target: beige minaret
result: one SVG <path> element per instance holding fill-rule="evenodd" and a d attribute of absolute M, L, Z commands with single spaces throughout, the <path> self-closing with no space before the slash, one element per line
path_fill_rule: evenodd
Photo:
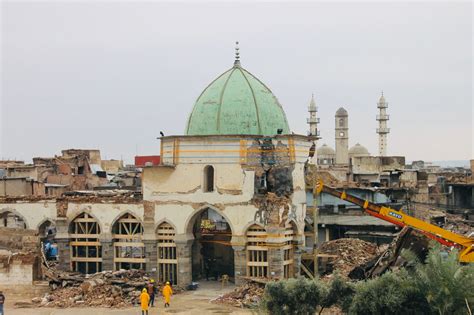
<path fill-rule="evenodd" d="M 320 121 L 321 120 L 317 117 L 317 113 L 318 109 L 315 102 L 314 98 L 314 94 L 313 94 L 311 99 L 310 104 L 308 107 L 309 117 L 307 120 L 307 124 L 309 125 L 309 135 L 312 136 L 318 137 L 319 136 L 319 132 L 317 127 Z"/>
<path fill-rule="evenodd" d="M 382 94 L 377 105 L 379 109 L 379 114 L 376 118 L 379 123 L 379 128 L 377 128 L 377 132 L 379 135 L 379 156 L 386 156 L 387 152 L 387 136 L 390 131 L 387 127 L 387 123 L 389 119 L 389 115 L 387 113 L 388 104 L 385 100 L 384 96 L 382 91 Z"/>
<path fill-rule="evenodd" d="M 319 139 L 319 134 L 318 125 L 320 121 L 321 120 L 317 117 L 317 113 L 318 109 L 315 102 L 314 98 L 314 94 L 313 93 L 310 103 L 308 107 L 309 117 L 308 119 L 307 117 L 307 123 L 309 127 L 308 135 L 314 138 L 313 144 L 310 150 L 310 157 L 311 155 L 311 151 L 313 155 L 308 161 L 312 164 L 317 164 L 317 156 L 316 151 L 317 143 L 317 139 Z"/>
<path fill-rule="evenodd" d="M 341 107 L 337 111 L 335 115 L 335 138 L 336 160 L 336 164 L 341 165 L 348 165 L 349 161 L 348 150 L 348 113 L 345 109 Z"/>

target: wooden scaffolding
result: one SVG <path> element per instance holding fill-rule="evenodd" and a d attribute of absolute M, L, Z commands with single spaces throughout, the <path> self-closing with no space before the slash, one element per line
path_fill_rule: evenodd
<path fill-rule="evenodd" d="M 247 276 L 252 277 L 268 277 L 269 262 L 268 255 L 268 249 L 266 241 L 267 236 L 267 232 L 264 228 L 257 225 L 252 225 L 247 231 L 246 235 L 247 237 L 247 244 L 246 248 L 247 260 Z"/>
<path fill-rule="evenodd" d="M 176 248 L 175 237 L 175 231 L 173 227 L 168 223 L 164 222 L 158 226 L 157 232 L 158 236 L 158 280 L 162 283 L 168 281 L 173 284 L 177 284 L 177 268 L 178 264 Z"/>
<path fill-rule="evenodd" d="M 95 273 L 102 270 L 102 247 L 99 238 L 100 232 L 101 234 L 100 227 L 95 219 L 86 213 L 83 213 L 75 218 L 71 224 L 70 231 L 70 256 L 71 270 L 87 274 Z"/>
<path fill-rule="evenodd" d="M 115 270 L 126 269 L 145 269 L 145 265 L 146 261 L 145 256 L 145 245 L 142 240 L 143 234 L 143 226 L 139 220 L 132 215 L 127 213 L 119 219 L 116 222 L 113 227 L 113 235 L 112 235 L 114 242 L 114 266 Z"/>

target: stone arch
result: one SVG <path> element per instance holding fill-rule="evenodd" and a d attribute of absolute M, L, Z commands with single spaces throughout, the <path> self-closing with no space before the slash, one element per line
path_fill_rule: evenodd
<path fill-rule="evenodd" d="M 50 234 L 56 234 L 56 231 L 50 233 L 48 230 L 49 227 L 54 227 L 54 231 L 56 229 L 55 224 L 56 226 L 55 221 L 49 218 L 45 218 L 39 222 L 36 229 L 38 231 L 40 238 L 48 238 Z"/>
<path fill-rule="evenodd" d="M 261 222 L 255 221 L 251 221 L 247 223 L 242 230 L 242 235 L 246 235 L 247 232 L 249 228 L 255 225 L 260 227 L 266 230 L 265 226 Z"/>
<path fill-rule="evenodd" d="M 217 280 L 221 275 L 226 275 L 232 278 L 234 275 L 234 250 L 231 242 L 234 229 L 230 220 L 223 212 L 210 205 L 206 205 L 198 209 L 191 214 L 186 221 L 185 228 L 186 233 L 191 236 L 192 241 L 190 248 L 192 279 L 197 280 L 204 278 Z"/>
<path fill-rule="evenodd" d="M 114 252 L 114 270 L 127 269 L 145 269 L 146 257 L 145 245 L 143 241 L 144 227 L 143 222 L 135 215 L 129 211 L 125 211 L 125 213 L 119 216 L 113 222 L 111 229 Z"/>
<path fill-rule="evenodd" d="M 208 209 L 210 209 L 216 212 L 224 218 L 229 226 L 233 234 L 235 230 L 231 221 L 225 213 L 214 206 L 209 204 L 205 204 L 207 205 L 201 207 L 198 209 L 193 211 L 191 215 L 186 219 L 185 224 L 185 233 L 190 234 L 192 234 L 193 223 L 198 216 L 200 214 L 204 211 Z"/>
<path fill-rule="evenodd" d="M 163 218 L 156 222 L 154 226 L 155 233 L 157 233 L 158 228 L 161 224 L 166 223 L 173 227 L 173 228 L 177 233 L 178 229 L 177 226 L 171 221 L 169 219 Z"/>
<path fill-rule="evenodd" d="M 115 224 L 116 224 L 118 220 L 126 215 L 128 215 L 132 216 L 138 221 L 139 221 L 143 228 L 144 225 L 143 220 L 137 215 L 131 211 L 129 210 L 125 210 L 123 211 L 122 211 L 117 215 L 115 217 L 111 222 L 110 228 L 110 232 L 113 233 L 113 228 Z"/>
<path fill-rule="evenodd" d="M 84 208 L 79 210 L 72 212 L 68 215 L 68 222 L 67 220 L 68 232 L 70 229 L 71 225 L 75 219 L 84 214 L 86 214 L 91 217 L 95 219 L 100 229 L 101 233 L 105 232 L 104 225 L 92 211 L 90 208 Z"/>
<path fill-rule="evenodd" d="M 98 272 L 102 270 L 102 245 L 99 239 L 100 235 L 103 231 L 97 218 L 87 212 L 83 211 L 77 215 L 69 222 L 68 229 L 70 244 L 71 270 L 87 274 Z"/>
<path fill-rule="evenodd" d="M 14 209 L 8 208 L 2 208 L 4 209 L 0 209 L 0 226 L 2 227 L 18 227 L 26 229 L 29 229 L 30 227 L 24 215 L 21 214 L 21 213 Z M 10 213 L 22 220 L 16 220 L 16 218 L 7 218 L 9 212 Z M 15 222 L 11 222 L 12 219 L 15 219 Z M 9 225 L 10 222 L 10 226 Z"/>

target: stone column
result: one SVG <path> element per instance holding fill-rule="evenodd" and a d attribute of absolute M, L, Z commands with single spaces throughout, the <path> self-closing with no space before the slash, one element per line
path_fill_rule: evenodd
<path fill-rule="evenodd" d="M 110 234 L 109 237 L 99 239 L 102 247 L 102 268 L 103 272 L 105 270 L 110 271 L 114 270 L 114 253 L 113 242 L 111 238 Z"/>
<path fill-rule="evenodd" d="M 267 231 L 269 236 L 267 239 L 268 248 L 269 270 L 269 278 L 284 279 L 284 269 L 283 265 L 284 257 L 284 252 L 283 247 L 285 243 L 283 238 L 278 235 L 284 235 L 285 229 L 277 226 L 268 226 Z"/>
<path fill-rule="evenodd" d="M 57 244 L 58 248 L 59 263 L 58 267 L 62 270 L 71 270 L 70 261 L 70 255 L 71 255 L 69 242 L 70 242 L 68 230 L 67 218 L 63 217 L 58 217 L 56 220 L 56 236 L 55 240 Z"/>
<path fill-rule="evenodd" d="M 245 236 L 233 236 L 231 241 L 234 254 L 234 270 L 235 284 L 238 285 L 242 283 L 241 277 L 246 276 L 247 262 L 245 242 Z"/>
<path fill-rule="evenodd" d="M 177 281 L 179 286 L 185 287 L 192 282 L 192 246 L 194 239 L 193 234 L 177 234 L 175 240 L 177 253 L 178 265 L 178 277 Z"/>
<path fill-rule="evenodd" d="M 145 245 L 145 252 L 146 262 L 145 269 L 155 280 L 158 276 L 158 249 L 155 230 L 155 224 L 154 220 L 147 215 L 143 224 L 143 242 Z"/>
<path fill-rule="evenodd" d="M 302 255 L 304 251 L 304 235 L 299 236 L 299 235 L 295 238 L 294 245 L 293 267 L 294 277 L 296 277 L 300 276 L 301 272 L 301 263 Z"/>

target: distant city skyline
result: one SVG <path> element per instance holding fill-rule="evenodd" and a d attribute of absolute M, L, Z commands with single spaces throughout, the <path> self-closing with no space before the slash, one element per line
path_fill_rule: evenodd
<path fill-rule="evenodd" d="M 313 92 L 319 111 L 321 139 L 318 146 L 326 143 L 334 148 L 334 113 L 343 106 L 349 113 L 349 146 L 361 143 L 374 155 L 378 154 L 377 103 L 382 90 L 388 103 L 389 122 L 388 155 L 405 155 L 407 160 L 468 160 L 473 158 L 472 41 L 472 6 L 471 2 L 365 3 L 262 3 L 76 2 L 3 2 L 1 6 L 1 99 L 0 157 L 30 161 L 33 156 L 53 156 L 68 148 L 100 149 L 103 158 L 123 159 L 130 164 L 135 155 L 159 155 L 159 131 L 167 135 L 183 134 L 188 116 L 198 96 L 211 81 L 232 66 L 234 59 L 234 41 L 240 41 L 241 65 L 270 87 L 284 108 L 292 132 L 307 134 L 307 109 Z"/>

